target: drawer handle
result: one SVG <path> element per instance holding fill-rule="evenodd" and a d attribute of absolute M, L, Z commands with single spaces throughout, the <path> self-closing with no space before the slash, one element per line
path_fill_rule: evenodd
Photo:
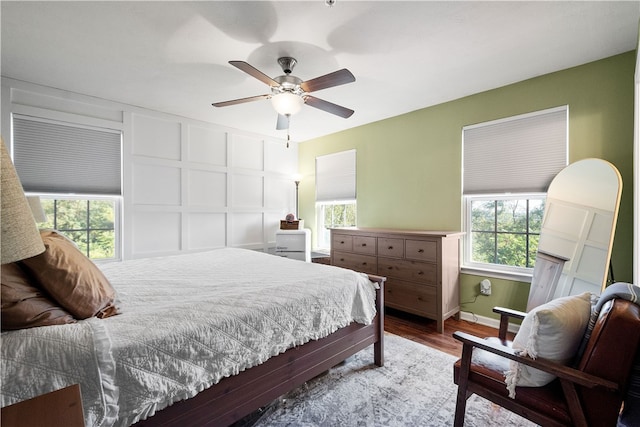
<path fill-rule="evenodd" d="M 341 258 L 340 261 L 343 262 L 346 260 L 343 258 Z"/>
<path fill-rule="evenodd" d="M 367 265 L 367 262 L 363 262 L 362 265 L 365 266 Z"/>
<path fill-rule="evenodd" d="M 420 249 L 419 248 L 418 253 L 423 253 L 424 251 L 424 249 Z"/>
<path fill-rule="evenodd" d="M 423 271 L 420 271 L 416 274 L 421 275 L 425 274 L 424 273 Z"/>
<path fill-rule="evenodd" d="M 388 249 L 388 250 L 392 250 L 393 248 L 393 246 L 389 246 Z"/>
<path fill-rule="evenodd" d="M 345 241 L 340 241 L 340 244 L 345 244 Z"/>
<path fill-rule="evenodd" d="M 386 267 L 389 269 L 387 270 L 391 270 L 394 268 L 391 266 Z"/>
<path fill-rule="evenodd" d="M 362 247 L 366 247 L 366 243 L 362 243 L 361 245 Z"/>

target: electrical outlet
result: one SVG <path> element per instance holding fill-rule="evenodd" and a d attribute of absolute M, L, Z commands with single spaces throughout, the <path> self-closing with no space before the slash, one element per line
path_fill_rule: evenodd
<path fill-rule="evenodd" d="M 487 296 L 491 295 L 491 282 L 487 279 L 485 279 L 480 282 L 480 293 Z"/>

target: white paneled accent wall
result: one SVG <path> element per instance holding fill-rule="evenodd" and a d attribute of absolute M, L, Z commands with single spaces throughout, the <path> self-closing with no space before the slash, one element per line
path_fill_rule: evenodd
<path fill-rule="evenodd" d="M 266 250 L 275 245 L 275 233 L 287 213 L 295 212 L 295 187 L 293 176 L 297 171 L 298 158 L 297 143 L 287 148 L 284 141 L 128 105 L 3 78 L 2 83 L 2 134 L 7 141 L 10 134 L 11 112 L 53 119 L 101 126 L 123 130 L 123 172 L 122 253 L 124 259 L 159 256 L 230 246 Z"/>

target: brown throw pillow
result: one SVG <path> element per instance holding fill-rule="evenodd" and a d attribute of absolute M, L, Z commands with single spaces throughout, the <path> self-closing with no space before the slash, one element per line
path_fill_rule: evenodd
<path fill-rule="evenodd" d="M 57 325 L 77 322 L 74 317 L 45 295 L 43 291 L 37 287 L 35 279 L 17 263 L 11 263 L 0 266 L 1 274 L 1 327 L 3 331 L 51 325 Z"/>
<path fill-rule="evenodd" d="M 51 230 L 41 230 L 41 236 L 46 248 L 45 252 L 34 257 L 23 260 L 22 262 L 36 278 L 42 288 L 48 292 L 56 301 L 77 319 L 86 319 L 94 316 L 103 318 L 118 314 L 118 309 L 114 304 L 116 292 L 104 275 L 91 260 L 78 250 L 74 243 L 55 231 Z"/>

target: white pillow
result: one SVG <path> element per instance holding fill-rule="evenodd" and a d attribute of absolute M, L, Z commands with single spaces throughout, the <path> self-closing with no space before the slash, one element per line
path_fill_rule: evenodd
<path fill-rule="evenodd" d="M 589 321 L 591 312 L 591 294 L 587 292 L 580 295 L 558 298 L 531 310 L 524 319 L 519 330 L 514 339 L 512 346 L 514 350 L 519 350 L 520 355 L 528 356 L 534 359 L 539 357 L 567 364 L 575 354 L 583 336 Z M 505 380 L 510 397 L 515 398 L 515 386 L 527 386 L 531 387 L 544 386 L 555 379 L 554 375 L 511 361 L 509 370 L 505 374 Z"/>

